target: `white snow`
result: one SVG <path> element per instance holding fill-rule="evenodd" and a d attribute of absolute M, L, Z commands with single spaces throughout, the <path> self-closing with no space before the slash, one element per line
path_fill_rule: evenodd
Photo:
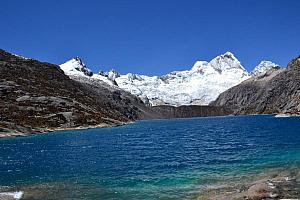
<path fill-rule="evenodd" d="M 11 197 L 17 200 L 21 199 L 24 193 L 21 191 L 17 191 L 19 192 L 4 192 L 0 193 L 0 200 L 2 196 L 3 197 L 5 198 L 6 197 Z"/>
<path fill-rule="evenodd" d="M 228 52 L 215 58 L 209 62 L 203 61 L 197 61 L 191 69 L 192 70 L 180 71 L 176 71 L 160 77 L 156 76 L 150 76 L 131 74 L 122 75 L 115 79 L 119 87 L 131 93 L 140 97 L 145 101 L 148 99 L 151 105 L 169 104 L 174 106 L 195 104 L 200 105 L 206 105 L 210 102 L 216 99 L 219 94 L 232 87 L 251 77 L 231 52 Z"/>
<path fill-rule="evenodd" d="M 101 75 L 97 74 L 93 74 L 91 78 L 93 79 L 100 80 L 106 83 L 111 86 L 115 85 L 114 84 L 112 80 L 111 82 L 110 78 L 109 80 L 108 77 Z"/>
<path fill-rule="evenodd" d="M 91 70 L 86 67 L 86 66 L 79 57 L 77 57 L 70 60 L 65 63 L 60 65 L 60 68 L 64 71 L 66 75 L 81 76 L 92 76 L 93 74 Z"/>
<path fill-rule="evenodd" d="M 19 55 L 15 54 L 11 54 L 22 59 L 29 60 L 33 60 L 30 58 Z"/>
<path fill-rule="evenodd" d="M 267 75 L 265 74 L 272 69 L 280 68 L 278 67 L 280 66 L 270 61 L 261 61 L 254 69 L 250 74 L 255 78 L 265 76 L 263 75 Z"/>
<path fill-rule="evenodd" d="M 129 73 L 124 75 L 121 75 L 114 70 L 107 72 L 102 71 L 94 75 L 78 57 L 60 65 L 61 69 L 69 76 L 83 76 L 91 79 L 92 80 L 98 80 L 104 82 L 113 87 L 118 87 L 139 97 L 146 103 L 152 105 L 160 105 L 164 104 L 176 106 L 185 105 L 206 105 L 217 98 L 219 94 L 232 87 L 253 76 L 261 75 L 270 69 L 279 66 L 269 61 L 263 61 L 249 74 L 236 57 L 230 52 L 226 52 L 225 54 L 218 56 L 210 61 L 196 61 L 190 70 L 172 72 L 163 76 L 149 76 Z"/>

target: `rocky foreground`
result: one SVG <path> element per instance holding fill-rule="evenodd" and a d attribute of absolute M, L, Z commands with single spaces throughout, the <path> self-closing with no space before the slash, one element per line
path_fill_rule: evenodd
<path fill-rule="evenodd" d="M 217 185 L 208 185 L 205 189 L 201 189 L 195 199 L 202 200 L 277 200 L 284 199 L 295 200 L 300 198 L 300 169 L 296 166 L 285 169 L 274 169 L 270 171 L 259 173 L 255 175 L 251 174 L 242 176 L 237 180 L 227 181 L 223 184 L 221 183 Z M 54 183 L 48 183 L 36 185 L 29 185 L 16 188 L 0 188 L 0 200 L 13 200 L 18 199 L 31 200 L 50 199 L 54 200 L 63 199 L 68 199 L 75 196 L 81 196 L 82 194 L 75 192 L 72 183 L 56 182 Z M 85 188 L 93 191 L 95 194 L 103 192 L 101 188 Z"/>
<path fill-rule="evenodd" d="M 203 191 L 197 199 L 200 200 L 273 200 L 286 199 L 295 200 L 300 198 L 300 171 L 298 167 L 292 167 L 288 169 L 274 170 L 268 172 L 262 173 L 255 175 L 250 175 L 247 177 L 241 177 L 240 180 L 233 181 L 229 183 L 227 182 L 226 184 L 213 187 L 209 187 Z"/>

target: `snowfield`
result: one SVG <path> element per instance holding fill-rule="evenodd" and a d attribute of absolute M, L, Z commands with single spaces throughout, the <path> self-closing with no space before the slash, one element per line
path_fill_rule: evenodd
<path fill-rule="evenodd" d="M 67 76 L 85 76 L 91 79 L 100 81 L 114 87 L 118 87 L 135 95 L 141 98 L 145 103 L 153 106 L 158 105 L 171 105 L 175 106 L 186 105 L 206 105 L 217 98 L 219 94 L 232 87 L 253 76 L 253 77 L 263 74 L 268 70 L 276 66 L 279 66 L 269 61 L 263 61 L 250 73 L 248 73 L 235 56 L 230 52 L 226 52 L 225 54 L 218 56 L 210 61 L 197 61 L 190 70 L 182 71 L 175 71 L 163 76 L 149 76 L 129 73 L 124 75 L 121 75 L 114 70 L 107 72 L 99 72 L 99 74 L 95 74 L 77 57 L 61 65 L 60 66 Z"/>

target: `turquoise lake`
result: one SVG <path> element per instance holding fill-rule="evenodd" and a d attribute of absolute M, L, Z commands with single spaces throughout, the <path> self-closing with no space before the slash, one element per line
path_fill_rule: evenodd
<path fill-rule="evenodd" d="M 290 166 L 300 166 L 300 117 L 278 118 L 268 115 L 259 116 L 216 117 L 185 119 L 159 120 L 140 121 L 133 124 L 112 128 L 67 131 L 19 138 L 0 139 L 0 187 L 17 189 L 26 188 L 34 192 L 35 189 L 47 194 L 45 199 L 94 199 L 115 200 L 142 199 L 146 200 L 159 199 L 194 199 L 207 187 L 230 182 L 244 176 L 248 176 L 277 168 L 286 168 Z"/>

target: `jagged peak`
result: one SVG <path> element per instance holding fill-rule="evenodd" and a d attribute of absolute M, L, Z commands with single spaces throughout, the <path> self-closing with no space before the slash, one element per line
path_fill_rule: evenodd
<path fill-rule="evenodd" d="M 234 61 L 238 61 L 239 63 L 239 61 L 232 52 L 229 51 L 225 52 L 225 53 L 218 56 L 213 59 L 212 58 L 212 62 L 214 60 L 224 61 L 222 60 L 229 60 L 227 59 Z"/>
<path fill-rule="evenodd" d="M 221 72 L 226 70 L 235 69 L 240 69 L 246 73 L 248 73 L 246 69 L 242 66 L 240 62 L 234 55 L 234 54 L 228 51 L 228 52 L 225 53 L 219 56 L 218 56 L 210 61 L 209 64 L 214 67 L 217 71 L 221 71 Z"/>
<path fill-rule="evenodd" d="M 272 62 L 270 61 L 264 60 L 262 61 L 254 68 L 250 74 L 251 76 L 255 77 L 259 77 L 263 76 L 269 71 L 275 69 L 280 69 L 280 66 L 279 65 Z"/>
<path fill-rule="evenodd" d="M 235 63 L 233 62 L 240 64 L 240 62 L 234 55 L 234 54 L 228 51 L 227 52 L 216 57 L 209 62 L 212 63 L 217 63 L 228 62 L 226 63 L 230 62 Z"/>
<path fill-rule="evenodd" d="M 220 56 L 223 57 L 230 58 L 236 60 L 237 60 L 237 59 L 233 53 L 229 51 L 228 51 L 222 55 Z"/>
<path fill-rule="evenodd" d="M 88 68 L 83 62 L 81 58 L 77 56 L 66 62 L 60 65 L 60 67 L 66 74 L 71 75 L 79 75 L 92 76 L 93 74 L 93 72 L 89 69 Z"/>
<path fill-rule="evenodd" d="M 73 58 L 66 62 L 66 63 L 69 62 L 76 62 L 83 66 L 86 66 L 83 62 L 81 58 L 78 56 L 77 56 Z"/>
<path fill-rule="evenodd" d="M 228 51 L 214 58 L 209 62 L 205 61 L 196 61 L 191 70 L 194 71 L 198 71 L 202 69 L 207 67 L 211 67 L 215 70 L 221 73 L 225 70 L 235 68 L 243 70 L 246 73 L 248 73 L 245 68 L 241 65 L 240 61 L 234 56 L 234 54 Z"/>

